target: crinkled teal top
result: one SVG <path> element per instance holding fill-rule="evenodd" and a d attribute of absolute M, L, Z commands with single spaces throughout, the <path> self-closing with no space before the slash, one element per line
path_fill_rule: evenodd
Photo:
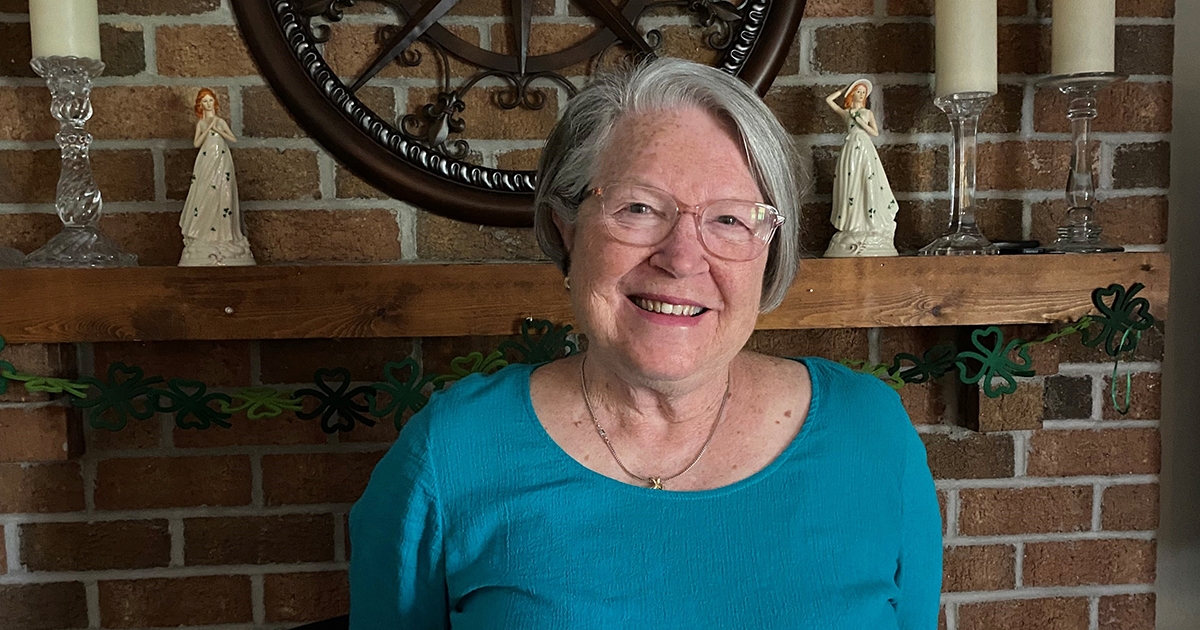
<path fill-rule="evenodd" d="M 800 432 L 777 460 L 748 478 L 723 488 L 692 492 L 656 491 L 607 478 L 577 463 L 550 438 L 534 414 L 529 392 L 530 365 L 512 365 L 490 376 L 470 376 L 438 395 L 405 426 L 351 512 L 351 629 L 356 630 L 481 629 L 576 630 L 591 628 L 710 629 L 933 630 L 937 625 L 942 557 L 940 513 L 924 449 L 895 392 L 878 380 L 821 358 L 803 358 L 813 381 L 813 400 Z"/>

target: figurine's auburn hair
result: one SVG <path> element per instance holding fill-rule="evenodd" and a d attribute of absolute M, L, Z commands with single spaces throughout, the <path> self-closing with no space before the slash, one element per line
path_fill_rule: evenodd
<path fill-rule="evenodd" d="M 796 159 L 792 139 L 758 95 L 740 79 L 710 66 L 684 60 L 664 57 L 647 59 L 643 63 L 594 76 L 592 83 L 570 100 L 542 151 L 535 193 L 535 230 L 542 250 L 565 273 L 569 272 L 570 258 L 553 217 L 573 224 L 606 148 L 616 125 L 623 117 L 688 108 L 701 108 L 728 125 L 746 149 L 746 158 L 765 201 L 775 206 L 786 219 L 770 245 L 762 286 L 761 312 L 778 307 L 798 270 L 800 250 L 799 227 L 800 192 L 798 182 L 806 180 Z"/>
<path fill-rule="evenodd" d="M 201 103 L 202 99 L 207 95 L 212 97 L 214 101 L 214 114 L 219 113 L 220 101 L 217 95 L 210 88 L 201 88 L 196 98 L 194 107 L 197 118 L 203 118 L 204 113 Z"/>
<path fill-rule="evenodd" d="M 853 105 L 853 92 L 857 86 L 861 85 L 865 88 L 867 93 L 864 96 L 864 107 L 866 104 L 866 100 L 869 96 L 870 90 L 867 83 L 861 79 L 851 84 L 844 94 L 843 103 L 843 108 L 849 110 Z"/>

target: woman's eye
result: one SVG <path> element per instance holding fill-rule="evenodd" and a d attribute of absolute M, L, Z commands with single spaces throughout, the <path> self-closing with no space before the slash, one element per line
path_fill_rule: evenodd
<path fill-rule="evenodd" d="M 650 206 L 646 204 L 633 202 L 635 203 L 630 203 L 625 206 L 625 212 L 632 214 L 650 214 L 654 213 L 654 209 Z"/>

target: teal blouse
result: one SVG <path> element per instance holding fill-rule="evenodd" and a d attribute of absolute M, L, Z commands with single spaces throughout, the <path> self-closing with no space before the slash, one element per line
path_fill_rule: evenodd
<path fill-rule="evenodd" d="M 809 413 L 798 435 L 776 460 L 751 477 L 722 488 L 692 492 L 660 491 L 626 484 L 586 469 L 557 446 L 536 418 L 528 391 L 532 365 L 512 365 L 490 376 L 471 376 L 433 397 L 428 406 L 412 418 L 374 472 L 364 494 L 351 510 L 351 630 L 490 629 L 680 628 L 933 630 L 937 626 L 942 557 L 940 512 L 924 449 L 895 392 L 874 377 L 857 373 L 829 360 L 800 358 L 810 371 L 814 389 Z"/>

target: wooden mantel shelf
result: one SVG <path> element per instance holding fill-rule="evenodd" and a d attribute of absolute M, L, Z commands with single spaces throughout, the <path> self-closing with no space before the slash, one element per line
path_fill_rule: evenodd
<path fill-rule="evenodd" d="M 573 319 L 559 272 L 550 264 L 382 264 L 221 268 L 156 267 L 89 270 L 28 269 L 0 270 L 0 334 L 10 343 L 137 340 L 312 338 L 493 335 L 514 333 L 527 315 L 565 323 Z M 768 329 L 1014 324 L 1070 321 L 1092 311 L 1091 290 L 1102 286 L 1140 282 L 1157 318 L 1166 318 L 1170 261 L 1166 253 L 1126 253 L 1118 254 L 928 258 L 806 259 L 784 305 L 760 319 L 759 328 Z"/>

